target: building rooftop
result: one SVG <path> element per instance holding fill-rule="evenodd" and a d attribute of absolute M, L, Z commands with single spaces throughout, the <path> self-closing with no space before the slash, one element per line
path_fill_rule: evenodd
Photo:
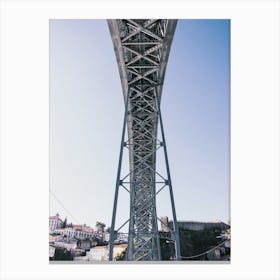
<path fill-rule="evenodd" d="M 114 248 L 127 248 L 128 244 L 120 244 L 118 245 L 114 245 Z"/>
<path fill-rule="evenodd" d="M 187 220 L 179 220 L 176 222 L 181 223 L 197 223 L 208 224 L 212 224 L 217 223 L 217 224 L 221 223 L 226 224 L 226 223 L 220 220 L 208 221 L 203 221 Z M 169 223 L 174 221 L 171 220 L 168 221 Z"/>
<path fill-rule="evenodd" d="M 109 247 L 107 246 L 96 246 L 90 249 L 96 249 L 101 250 L 102 249 L 106 249 Z"/>

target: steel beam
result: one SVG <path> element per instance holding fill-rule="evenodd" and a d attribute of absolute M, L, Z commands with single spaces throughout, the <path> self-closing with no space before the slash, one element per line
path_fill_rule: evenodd
<path fill-rule="evenodd" d="M 174 239 L 177 259 L 180 259 L 180 247 L 174 200 L 165 140 L 160 110 L 160 104 L 163 81 L 171 45 L 177 22 L 176 20 L 158 19 L 117 19 L 108 21 L 109 27 L 118 64 L 125 103 L 125 112 L 120 154 L 116 184 L 111 229 L 110 248 L 109 259 L 112 260 L 115 231 L 115 225 L 118 195 L 119 187 L 123 184 L 120 176 L 122 163 L 122 151 L 126 146 L 129 150 L 129 158 L 130 172 L 125 178 L 129 177 L 130 181 L 129 187 L 125 188 L 130 194 L 130 205 L 127 260 L 137 260 L 148 261 L 161 259 L 160 244 L 156 203 L 156 197 L 159 191 L 156 190 L 156 173 L 156 154 L 159 148 L 164 148 L 165 161 L 168 179 L 163 177 L 165 185 L 169 187 L 174 225 Z M 158 123 L 162 136 L 162 142 L 158 138 Z M 125 141 L 125 124 L 127 128 L 129 140 Z"/>

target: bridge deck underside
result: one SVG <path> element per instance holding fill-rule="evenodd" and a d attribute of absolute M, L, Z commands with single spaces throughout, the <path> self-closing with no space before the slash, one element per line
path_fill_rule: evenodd
<path fill-rule="evenodd" d="M 126 143 L 129 148 L 130 170 L 130 216 L 128 250 L 128 260 L 156 260 L 160 259 L 155 194 L 156 156 L 156 150 L 160 144 L 157 137 L 158 115 L 163 81 L 171 43 L 176 25 L 176 20 L 162 20 L 158 19 L 136 20 L 125 19 L 121 20 L 108 20 L 119 68 L 125 101 L 129 97 L 127 115 L 128 137 Z"/>

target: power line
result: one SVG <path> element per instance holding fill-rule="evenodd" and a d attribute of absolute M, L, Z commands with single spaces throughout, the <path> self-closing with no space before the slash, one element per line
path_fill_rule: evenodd
<path fill-rule="evenodd" d="M 55 199 L 62 207 L 69 215 L 70 216 L 71 216 L 74 221 L 78 224 L 79 224 L 79 222 L 72 214 L 63 204 L 53 192 L 50 188 L 49 191 L 50 193 Z"/>
<path fill-rule="evenodd" d="M 226 240 L 222 242 L 213 248 L 203 253 L 196 255 L 187 257 L 183 256 L 180 257 L 184 259 L 189 259 L 198 257 L 208 253 L 214 250 L 222 245 L 227 241 L 229 240 Z"/>
<path fill-rule="evenodd" d="M 211 249 L 199 254 L 192 256 L 187 256 L 189 257 L 183 256 L 179 256 L 183 259 L 190 259 L 198 257 L 206 254 L 214 250 L 224 244 L 224 243 L 229 240 L 225 240 L 219 244 Z M 63 204 L 53 192 L 50 188 L 49 191 L 50 193 L 55 199 L 62 207 L 72 218 L 78 225 L 79 223 L 79 222 L 73 215 Z M 164 239 L 168 239 L 169 240 L 168 238 L 164 238 Z"/>

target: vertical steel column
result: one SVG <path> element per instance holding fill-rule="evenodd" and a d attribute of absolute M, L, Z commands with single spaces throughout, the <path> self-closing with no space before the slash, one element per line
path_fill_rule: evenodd
<path fill-rule="evenodd" d="M 174 198 L 172 186 L 170 171 L 168 158 L 166 144 L 165 136 L 163 127 L 163 123 L 161 114 L 160 103 L 159 103 L 157 91 L 155 89 L 155 94 L 157 103 L 159 118 L 160 125 L 162 137 L 164 153 L 167 173 L 169 190 L 172 210 L 173 220 L 173 227 L 175 242 L 175 248 L 176 260 L 181 260 L 180 240 L 179 237 L 179 231 L 176 214 Z M 172 240 L 172 235 L 171 238 Z"/>
<path fill-rule="evenodd" d="M 154 220 L 155 224 L 156 235 L 155 237 L 157 245 L 157 248 L 158 260 L 161 260 L 162 259 L 161 254 L 160 239 L 158 227 L 157 215 L 157 211 L 155 206 L 154 209 L 154 217 L 156 217 L 155 222 Z M 154 192 L 153 194 L 154 198 L 153 196 L 154 205 L 156 205 L 156 190 L 155 192 L 156 187 L 154 187 Z M 153 185 L 156 186 L 155 181 L 155 179 Z"/>
<path fill-rule="evenodd" d="M 133 203 L 134 195 L 134 187 L 135 183 L 131 180 L 131 184 L 130 201 L 130 219 L 129 224 L 128 241 L 128 246 L 127 251 L 126 260 L 133 260 L 133 251 L 134 243 L 133 245 L 134 233 L 133 229 L 134 223 L 134 218 L 133 211 L 134 213 L 133 207 L 134 207 Z M 129 175 L 132 176 L 133 176 L 133 174 Z"/>
<path fill-rule="evenodd" d="M 115 192 L 113 210 L 111 225 L 110 232 L 110 236 L 109 247 L 110 245 L 109 254 L 109 261 L 113 261 L 113 252 L 115 236 L 115 223 L 117 207 L 118 194 L 120 185 L 120 178 L 122 162 L 124 145 L 125 145 L 125 133 L 127 122 L 128 105 L 129 101 L 130 93 L 130 88 L 128 88 L 127 97 L 125 105 L 124 119 L 123 124 L 121 141 L 119 159 L 117 175 Z"/>

